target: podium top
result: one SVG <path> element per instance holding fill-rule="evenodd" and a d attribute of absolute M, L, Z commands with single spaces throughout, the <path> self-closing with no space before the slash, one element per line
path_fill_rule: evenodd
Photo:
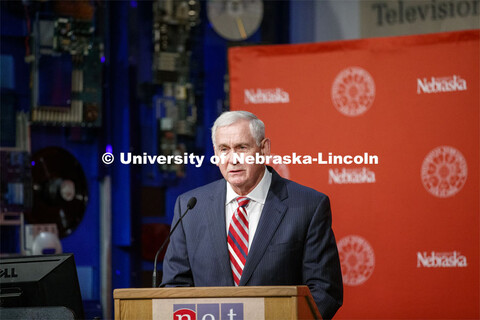
<path fill-rule="evenodd" d="M 166 298 L 194 298 L 235 297 L 279 297 L 302 296 L 311 296 L 310 292 L 307 286 L 244 286 L 240 287 L 179 287 L 157 288 L 144 288 L 114 289 L 114 299 L 143 299 Z"/>

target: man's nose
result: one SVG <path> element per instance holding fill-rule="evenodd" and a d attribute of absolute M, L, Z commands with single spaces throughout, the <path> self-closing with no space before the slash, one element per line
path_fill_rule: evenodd
<path fill-rule="evenodd" d="M 233 165 L 237 165 L 238 164 L 238 160 L 236 156 L 234 155 L 237 153 L 229 153 L 227 157 L 228 157 L 227 160 L 228 163 Z"/>

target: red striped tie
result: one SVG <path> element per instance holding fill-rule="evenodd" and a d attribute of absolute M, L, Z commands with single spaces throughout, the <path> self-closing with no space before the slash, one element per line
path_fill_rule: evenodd
<path fill-rule="evenodd" d="M 248 230 L 248 217 L 246 209 L 250 199 L 243 197 L 238 197 L 237 199 L 238 207 L 233 216 L 229 227 L 227 240 L 233 277 L 236 286 L 238 287 L 248 252 L 248 245 L 249 241 Z"/>

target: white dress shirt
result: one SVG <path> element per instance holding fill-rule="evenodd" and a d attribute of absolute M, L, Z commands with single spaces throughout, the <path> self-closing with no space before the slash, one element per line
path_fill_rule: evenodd
<path fill-rule="evenodd" d="M 250 201 L 246 209 L 247 210 L 249 227 L 249 244 L 248 249 L 250 252 L 250 247 L 254 237 L 260 218 L 270 186 L 272 178 L 272 174 L 265 168 L 265 172 L 262 179 L 259 183 L 250 193 L 245 196 L 250 199 Z M 233 216 L 238 206 L 236 199 L 239 195 L 235 192 L 229 183 L 227 181 L 226 204 L 225 212 L 226 216 L 226 230 L 227 234 Z"/>

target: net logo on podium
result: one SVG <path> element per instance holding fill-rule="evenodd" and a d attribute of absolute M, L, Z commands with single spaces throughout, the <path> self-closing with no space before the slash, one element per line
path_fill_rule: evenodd
<path fill-rule="evenodd" d="M 196 298 L 191 298 L 159 299 L 153 299 L 152 304 L 152 315 L 153 319 L 193 320 L 234 320 L 257 319 L 264 319 L 265 313 L 264 298 L 252 297 Z"/>
<path fill-rule="evenodd" d="M 244 320 L 244 307 L 243 303 L 200 303 L 196 304 L 173 304 L 173 320 Z"/>

